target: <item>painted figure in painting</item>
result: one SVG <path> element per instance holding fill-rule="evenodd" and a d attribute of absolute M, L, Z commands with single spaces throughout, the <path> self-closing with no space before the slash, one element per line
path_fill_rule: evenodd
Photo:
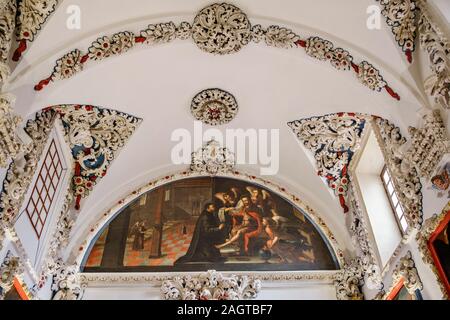
<path fill-rule="evenodd" d="M 225 260 L 221 255 L 220 251 L 215 246 L 223 240 L 223 230 L 226 226 L 220 222 L 216 214 L 216 210 L 215 205 L 211 203 L 207 203 L 202 213 L 198 219 L 191 243 L 187 252 L 186 255 L 178 259 L 175 263 L 176 264 L 195 262 L 221 262 Z"/>
<path fill-rule="evenodd" d="M 231 235 L 230 239 L 226 242 L 217 246 L 219 249 L 227 246 L 234 243 L 240 239 L 243 239 L 244 252 L 241 252 L 241 254 L 249 254 L 249 247 L 250 239 L 254 238 L 260 235 L 262 230 L 262 226 L 261 215 L 257 212 L 259 211 L 257 207 L 252 205 L 248 196 L 243 196 L 241 199 L 243 206 L 241 210 L 232 213 L 233 227 L 231 231 Z"/>
<path fill-rule="evenodd" d="M 136 251 L 144 250 L 144 246 L 145 232 L 147 229 L 145 225 L 145 221 L 137 221 L 133 226 L 130 233 L 134 236 L 133 245 L 132 244 L 132 249 Z"/>

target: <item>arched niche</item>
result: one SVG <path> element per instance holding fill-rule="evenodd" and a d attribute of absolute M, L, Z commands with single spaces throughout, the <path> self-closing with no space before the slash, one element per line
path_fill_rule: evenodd
<path fill-rule="evenodd" d="M 339 270 L 339 259 L 332 244 L 305 210 L 288 199 L 287 195 L 272 190 L 255 182 L 227 177 L 190 177 L 166 183 L 141 194 L 121 208 L 103 226 L 91 242 L 81 264 L 81 271 L 86 273 L 137 272 L 170 272 L 201 271 L 212 269 L 223 271 L 288 271 Z M 245 216 L 250 222 L 246 230 L 243 225 L 242 209 L 246 203 L 251 216 Z M 209 214 L 201 213 L 208 202 L 212 202 L 217 210 Z M 235 237 L 235 241 L 220 248 L 214 246 L 226 243 Z M 218 226 L 223 223 L 225 228 L 217 230 Z M 243 230 L 238 237 L 237 230 Z M 230 208 L 226 214 L 224 208 Z"/>

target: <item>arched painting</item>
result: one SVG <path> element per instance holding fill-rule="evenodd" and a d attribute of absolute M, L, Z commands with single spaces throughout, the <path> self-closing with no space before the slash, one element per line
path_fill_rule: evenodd
<path fill-rule="evenodd" d="M 226 178 L 209 178 L 205 177 L 180 180 L 155 189 L 141 196 L 120 212 L 101 232 L 84 261 L 83 272 L 155 272 L 220 270 L 253 271 L 322 270 L 337 270 L 338 266 L 335 256 L 326 240 L 304 213 L 286 200 L 262 187 L 244 181 Z"/>

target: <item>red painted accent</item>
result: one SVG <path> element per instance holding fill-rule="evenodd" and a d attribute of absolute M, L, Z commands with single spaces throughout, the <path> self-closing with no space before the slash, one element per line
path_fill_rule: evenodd
<path fill-rule="evenodd" d="M 404 280 L 402 277 L 401 279 L 395 286 L 389 295 L 386 299 L 387 300 L 394 300 L 395 298 L 398 294 L 404 285 Z"/>
<path fill-rule="evenodd" d="M 75 164 L 75 170 L 74 175 L 76 176 L 80 176 L 81 174 L 81 166 L 77 161 Z"/>
<path fill-rule="evenodd" d="M 301 47 L 306 48 L 306 41 L 302 40 L 298 40 L 295 44 Z"/>
<path fill-rule="evenodd" d="M 76 210 L 80 210 L 81 195 L 77 195 L 76 199 L 75 208 Z"/>
<path fill-rule="evenodd" d="M 407 57 L 408 62 L 411 63 L 412 63 L 412 51 L 409 49 L 408 48 L 405 52 L 405 53 Z"/>
<path fill-rule="evenodd" d="M 448 294 L 450 295 L 450 279 L 448 279 L 441 264 L 439 260 L 439 258 L 435 249 L 433 243 L 441 232 L 443 231 L 450 221 L 450 211 L 447 211 L 445 218 L 443 220 L 433 233 L 430 238 L 427 245 L 433 259 L 438 272 L 442 281 L 443 282 Z"/>
<path fill-rule="evenodd" d="M 50 77 L 39 82 L 34 88 L 35 91 L 40 91 L 52 81 L 52 76 L 50 76 Z"/>
<path fill-rule="evenodd" d="M 352 62 L 351 61 L 351 65 L 355 72 L 358 73 L 359 73 L 359 66 Z"/>
<path fill-rule="evenodd" d="M 135 42 L 137 43 L 141 43 L 145 42 L 146 38 L 144 37 L 135 37 Z"/>
<path fill-rule="evenodd" d="M 349 210 L 348 206 L 346 204 L 344 196 L 341 194 L 340 193 L 339 198 L 340 204 L 344 211 L 344 213 L 347 213 Z"/>
<path fill-rule="evenodd" d="M 16 49 L 12 58 L 13 61 L 18 62 L 22 56 L 23 52 L 26 51 L 27 47 L 27 40 L 24 40 L 24 39 L 20 41 L 19 44 L 18 48 Z"/>
<path fill-rule="evenodd" d="M 84 64 L 85 62 L 89 60 L 89 55 L 87 54 L 85 55 L 81 58 L 80 62 Z"/>
<path fill-rule="evenodd" d="M 400 96 L 391 88 L 387 85 L 386 84 L 385 88 L 389 95 L 395 99 L 399 101 L 400 101 Z"/>
<path fill-rule="evenodd" d="M 29 298 L 17 277 L 14 277 L 14 279 L 13 284 L 21 299 L 24 300 L 30 300 L 30 298 Z"/>

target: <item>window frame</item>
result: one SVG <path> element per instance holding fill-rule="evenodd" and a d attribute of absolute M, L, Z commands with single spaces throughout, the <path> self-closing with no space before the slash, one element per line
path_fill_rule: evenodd
<path fill-rule="evenodd" d="M 40 240 L 52 208 L 56 200 L 58 188 L 64 178 L 64 171 L 63 156 L 57 146 L 55 137 L 54 139 L 53 137 L 46 149 L 46 152 L 40 167 L 39 172 L 35 181 L 26 206 L 25 211 L 34 230 L 38 239 Z M 47 164 L 47 161 L 50 156 L 50 164 Z M 37 200 L 33 199 L 37 193 Z M 55 176 L 57 179 L 55 185 L 54 180 Z M 48 179 L 50 185 L 46 185 Z M 41 182 L 42 186 L 38 186 L 39 182 Z M 47 207 L 46 205 L 47 199 L 49 202 Z M 52 167 L 54 171 L 51 173 Z M 42 206 L 39 208 L 39 203 Z M 36 218 L 35 222 L 32 221 Z"/>
<path fill-rule="evenodd" d="M 389 170 L 386 164 L 385 164 L 381 172 L 380 177 L 382 183 L 384 188 L 391 207 L 392 213 L 394 216 L 402 236 L 406 234 L 409 227 L 408 222 L 405 215 L 405 211 L 403 207 L 399 197 L 397 193 L 392 179 L 392 175 Z M 404 219 L 406 225 L 404 229 L 401 220 Z M 397 200 L 397 204 L 394 204 L 394 195 Z M 388 181 L 386 183 L 385 177 L 386 173 L 388 177 Z M 389 191 L 389 184 L 392 188 L 392 192 Z M 399 208 L 401 212 L 400 218 L 398 213 Z"/>

